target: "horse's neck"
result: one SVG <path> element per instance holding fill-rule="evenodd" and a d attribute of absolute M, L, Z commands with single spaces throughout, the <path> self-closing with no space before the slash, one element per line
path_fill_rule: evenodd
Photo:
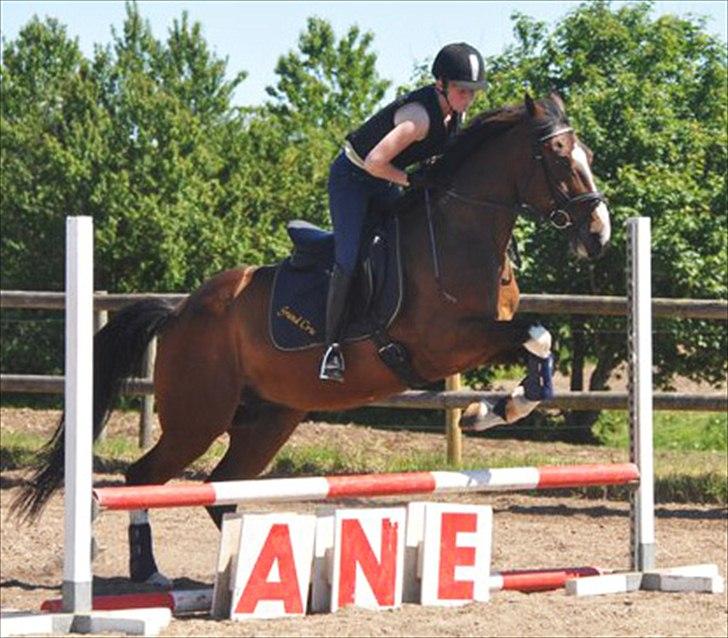
<path fill-rule="evenodd" d="M 433 197 L 431 213 L 434 221 L 434 236 L 441 276 L 440 291 L 435 276 L 431 242 L 428 231 L 426 210 L 409 217 L 405 229 L 407 244 L 407 269 L 420 296 L 426 291 L 442 297 L 443 292 L 457 299 L 457 311 L 464 314 L 492 315 L 496 313 L 500 276 L 515 221 L 515 178 L 512 167 L 517 165 L 517 158 L 508 140 L 502 139 L 502 148 L 486 149 L 460 169 L 453 182 L 453 190 L 473 200 L 467 201 L 448 195 Z M 503 207 L 473 203 L 486 200 L 503 203 Z"/>

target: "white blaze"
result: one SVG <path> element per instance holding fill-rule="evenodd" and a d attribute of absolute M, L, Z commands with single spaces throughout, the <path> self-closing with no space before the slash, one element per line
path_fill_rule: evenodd
<path fill-rule="evenodd" d="M 604 245 L 609 241 L 611 234 L 611 228 L 609 212 L 605 202 L 600 202 L 596 208 L 592 211 L 592 220 L 590 226 L 590 232 L 600 235 L 600 242 Z M 590 190 L 597 191 L 586 153 L 580 144 L 576 144 L 572 151 L 572 158 L 574 162 L 578 164 Z"/>
<path fill-rule="evenodd" d="M 587 156 L 581 145 L 576 143 L 572 151 L 572 159 L 580 166 L 582 174 L 586 178 L 588 187 L 593 191 L 597 191 L 589 164 Z"/>

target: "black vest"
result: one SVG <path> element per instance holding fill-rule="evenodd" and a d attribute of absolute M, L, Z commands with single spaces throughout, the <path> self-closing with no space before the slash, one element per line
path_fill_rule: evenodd
<path fill-rule="evenodd" d="M 460 116 L 454 113 L 448 128 L 444 125 L 442 112 L 434 85 L 428 85 L 398 98 L 379 111 L 356 130 L 348 135 L 347 139 L 361 158 L 365 159 L 368 154 L 394 127 L 394 116 L 398 109 L 407 104 L 415 102 L 420 103 L 427 111 L 430 123 L 428 132 L 425 138 L 410 145 L 392 160 L 392 164 L 402 170 L 413 164 L 426 160 L 441 153 L 449 137 L 457 131 Z"/>

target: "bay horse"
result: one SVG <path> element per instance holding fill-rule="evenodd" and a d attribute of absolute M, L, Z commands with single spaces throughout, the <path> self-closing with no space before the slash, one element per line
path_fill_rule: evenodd
<path fill-rule="evenodd" d="M 462 424 L 471 431 L 518 420 L 530 412 L 549 391 L 550 334 L 544 328 L 513 319 L 520 294 L 507 253 L 517 215 L 525 212 L 566 231 L 573 252 L 583 258 L 598 258 L 610 238 L 609 211 L 590 171 L 592 152 L 580 142 L 569 123 L 561 99 L 554 93 L 538 102 L 526 94 L 525 103 L 479 114 L 430 168 L 440 187 L 408 194 L 398 213 L 402 240 L 403 296 L 399 313 L 388 329 L 389 337 L 408 353 L 411 374 L 430 383 L 486 363 L 524 346 L 529 357 L 529 377 L 498 405 L 476 404 L 467 409 Z M 266 324 L 275 266 L 230 269 L 211 278 L 175 307 L 159 300 L 144 300 L 121 309 L 94 338 L 94 439 L 101 433 L 124 378 L 136 373 L 147 344 L 157 334 L 159 338 L 154 374 L 154 391 L 162 435 L 151 450 L 129 466 L 125 475 L 127 485 L 164 484 L 203 454 L 221 434 L 229 433 L 229 448 L 208 478 L 215 481 L 244 479 L 259 476 L 309 410 L 347 410 L 405 390 L 408 383 L 380 359 L 377 346 L 370 338 L 346 343 L 347 375 L 343 385 L 318 379 L 321 347 L 285 353 L 273 346 Z M 40 457 L 39 465 L 14 502 L 14 511 L 27 519 L 36 518 L 52 493 L 62 484 L 64 452 L 63 418 Z M 130 512 L 130 569 L 132 581 L 171 585 L 158 571 L 152 550 L 151 529 L 146 511 Z M 207 508 L 219 528 L 223 514 L 235 506 Z"/>

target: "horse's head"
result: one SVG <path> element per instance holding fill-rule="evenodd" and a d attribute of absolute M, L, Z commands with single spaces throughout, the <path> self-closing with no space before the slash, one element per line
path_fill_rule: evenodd
<path fill-rule="evenodd" d="M 525 105 L 530 133 L 531 151 L 530 167 L 523 172 L 518 184 L 518 193 L 521 206 L 524 211 L 551 222 L 558 229 L 566 230 L 569 234 L 571 248 L 577 256 L 592 259 L 599 257 L 609 241 L 611 232 L 609 211 L 604 196 L 597 190 L 591 170 L 592 151 L 579 140 L 569 123 L 560 97 L 553 92 L 547 99 L 535 101 L 526 93 Z"/>

